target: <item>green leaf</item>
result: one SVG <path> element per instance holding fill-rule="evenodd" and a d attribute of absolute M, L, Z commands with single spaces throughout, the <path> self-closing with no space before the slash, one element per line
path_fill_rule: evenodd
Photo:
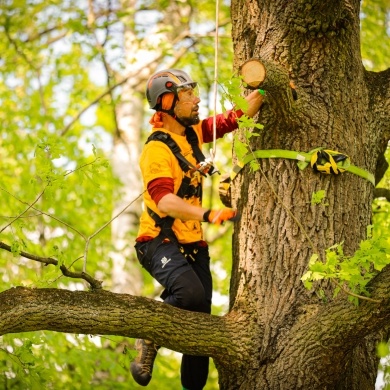
<path fill-rule="evenodd" d="M 320 204 L 323 200 L 325 197 L 325 190 L 320 190 L 316 192 L 313 192 L 312 194 L 311 203 L 312 205 L 316 204 Z"/>
<path fill-rule="evenodd" d="M 379 342 L 377 346 L 377 353 L 378 357 L 383 358 L 387 357 L 389 355 L 390 349 L 389 351 L 389 346 L 387 343 L 383 342 Z"/>
<path fill-rule="evenodd" d="M 250 167 L 253 173 L 254 172 L 255 172 L 259 170 L 260 168 L 260 166 L 257 160 L 251 160 L 250 163 Z"/>
<path fill-rule="evenodd" d="M 248 152 L 248 148 L 246 144 L 237 139 L 235 139 L 234 146 L 235 152 L 239 160 L 242 160 L 244 157 Z"/>

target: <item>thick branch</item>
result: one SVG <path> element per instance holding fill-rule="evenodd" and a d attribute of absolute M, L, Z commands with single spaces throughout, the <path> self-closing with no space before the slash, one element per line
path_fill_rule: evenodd
<path fill-rule="evenodd" d="M 386 198 L 387 201 L 390 201 L 390 189 L 384 188 L 375 188 L 374 193 L 374 197 L 377 198 Z"/>
<path fill-rule="evenodd" d="M 390 138 L 390 118 L 388 114 L 390 109 L 390 68 L 386 70 L 378 73 L 372 72 L 365 72 L 366 83 L 369 89 L 370 105 L 370 110 L 374 116 L 376 129 L 375 130 L 383 134 L 385 140 L 388 141 Z"/>
<path fill-rule="evenodd" d="M 128 337 L 153 339 L 157 344 L 180 352 L 212 356 L 217 358 L 245 360 L 249 357 L 241 355 L 247 351 L 240 350 L 243 334 L 237 335 L 233 321 L 227 317 L 220 317 L 199 313 L 184 311 L 154 300 L 122 294 L 117 294 L 102 290 L 91 292 L 73 291 L 53 289 L 33 289 L 18 287 L 0 293 L 0 335 L 14 333 L 43 330 L 48 330 L 67 333 L 117 335 Z"/>
<path fill-rule="evenodd" d="M 338 375 L 343 368 L 343 364 L 335 364 L 335 362 L 341 362 L 345 356 L 345 352 L 353 349 L 369 335 L 374 334 L 388 325 L 390 318 L 390 292 L 388 288 L 390 281 L 390 267 L 386 267 L 370 284 L 369 288 L 372 292 L 372 299 L 382 302 L 376 303 L 365 301 L 356 306 L 350 303 L 342 295 L 332 303 L 321 305 L 309 305 L 306 312 L 292 329 L 288 336 L 281 341 L 280 348 L 280 358 L 295 364 L 299 362 L 302 372 L 308 372 L 306 368 L 311 367 L 311 375 L 318 378 L 321 384 L 325 384 L 331 373 Z M 318 372 L 313 372 L 313 366 L 309 361 L 308 356 L 314 357 L 328 366 L 318 365 Z"/>

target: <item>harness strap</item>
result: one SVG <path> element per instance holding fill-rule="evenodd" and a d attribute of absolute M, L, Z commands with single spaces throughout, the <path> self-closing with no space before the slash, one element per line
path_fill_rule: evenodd
<path fill-rule="evenodd" d="M 276 149 L 272 150 L 258 150 L 244 157 L 243 161 L 238 164 L 234 167 L 230 177 L 233 179 L 244 166 L 251 161 L 257 158 L 285 158 L 298 160 L 298 167 L 303 170 L 312 160 L 312 155 L 318 156 L 318 151 L 323 150 L 322 148 L 317 148 L 307 153 L 287 150 L 280 150 Z M 345 171 L 350 172 L 365 179 L 375 186 L 375 180 L 374 175 L 366 170 L 350 164 L 350 162 L 343 158 L 336 162 L 337 167 L 340 172 Z M 343 164 L 344 160 L 348 164 Z"/>
<path fill-rule="evenodd" d="M 156 213 L 148 207 L 147 210 L 150 216 L 152 217 L 156 224 L 156 226 L 160 227 L 161 230 L 159 236 L 163 236 L 171 241 L 175 243 L 179 243 L 172 229 L 172 225 L 173 225 L 175 219 L 169 216 L 162 218 Z"/>
<path fill-rule="evenodd" d="M 161 131 L 156 131 L 151 134 L 147 139 L 146 144 L 152 141 L 158 140 L 166 144 L 178 160 L 179 164 L 181 168 L 185 173 L 191 169 L 196 169 L 196 167 L 184 157 L 181 153 L 181 149 L 168 133 Z"/>
<path fill-rule="evenodd" d="M 205 161 L 205 157 L 199 147 L 199 142 L 198 137 L 196 133 L 192 127 L 186 127 L 185 132 L 186 138 L 188 142 L 191 146 L 194 153 L 194 156 L 198 163 Z"/>

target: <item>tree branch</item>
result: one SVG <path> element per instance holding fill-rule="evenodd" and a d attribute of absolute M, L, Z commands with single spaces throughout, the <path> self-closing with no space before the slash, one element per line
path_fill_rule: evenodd
<path fill-rule="evenodd" d="M 292 332 L 291 337 L 297 339 L 297 333 L 309 333 L 312 334 L 303 338 L 309 338 L 316 334 L 313 340 L 321 340 L 321 347 L 327 344 L 329 348 L 334 347 L 336 355 L 338 348 L 341 352 L 352 348 L 356 345 L 357 340 L 361 340 L 368 335 L 376 332 L 388 325 L 390 318 L 390 291 L 388 287 L 390 283 L 390 266 L 386 266 L 367 286 L 367 289 L 372 292 L 370 301 L 361 301 L 358 307 L 349 302 L 341 295 L 331 303 L 317 306 L 315 313 L 310 319 L 306 318 L 303 322 L 298 321 L 296 328 L 296 332 Z M 344 348 L 339 348 L 342 344 Z"/>
<path fill-rule="evenodd" d="M 377 198 L 382 198 L 380 197 L 386 198 L 387 201 L 390 201 L 390 189 L 384 188 L 375 188 L 374 193 L 374 197 Z"/>
<path fill-rule="evenodd" d="M 10 222 L 1 229 L 0 232 L 1 233 L 8 227 L 13 223 L 24 215 L 28 210 L 32 208 L 35 209 L 34 206 L 42 196 L 44 193 L 47 187 L 47 184 L 45 187 L 40 193 L 37 197 L 32 204 L 28 204 L 28 207 L 24 211 L 14 218 L 13 218 L 11 222 Z M 1 187 L 0 189 L 3 190 Z M 24 203 L 26 204 L 25 201 Z"/>
<path fill-rule="evenodd" d="M 74 291 L 54 289 L 32 289 L 21 287 L 15 287 L 0 293 L 0 335 L 23 332 L 45 330 L 68 333 L 85 334 L 117 335 L 127 337 L 151 339 L 160 345 L 179 352 L 217 357 L 225 360 L 241 358 L 243 362 L 249 355 L 243 356 L 242 346 L 243 334 L 237 334 L 234 319 L 181 310 L 172 306 L 146 298 L 138 297 L 124 294 L 117 294 L 102 290 L 92 292 Z M 248 335 L 253 329 L 248 325 Z M 244 315 L 241 320 L 247 321 Z"/>
<path fill-rule="evenodd" d="M 386 70 L 381 72 L 371 72 L 367 71 L 365 72 L 366 84 L 370 88 L 368 92 L 369 94 L 371 110 L 375 120 L 376 131 L 383 133 L 384 137 L 384 141 L 386 145 L 388 140 L 390 139 L 390 118 L 388 114 L 390 110 L 390 67 Z"/>
<path fill-rule="evenodd" d="M 297 362 L 291 355 L 291 351 L 294 351 L 295 358 L 300 355 L 300 371 L 305 372 L 311 366 L 310 375 L 318 377 L 321 384 L 326 383 L 327 377 L 335 368 L 334 362 L 339 362 L 345 359 L 346 351 L 351 351 L 368 336 L 374 334 L 388 326 L 390 319 L 390 292 L 388 287 L 390 282 L 390 266 L 388 266 L 369 283 L 369 288 L 372 293 L 371 298 L 381 303 L 375 303 L 371 301 L 365 301 L 356 306 L 348 302 L 341 294 L 337 299 L 330 303 L 315 304 L 307 305 L 300 315 L 296 317 L 297 321 L 287 334 L 287 337 L 279 337 L 278 342 L 278 359 Z M 314 356 L 325 365 L 312 366 L 306 356 Z"/>
<path fill-rule="evenodd" d="M 164 58 L 164 52 L 152 60 L 147 64 L 143 65 L 143 68 L 131 72 L 126 76 L 122 78 L 114 84 L 108 87 L 103 93 L 98 96 L 78 112 L 72 119 L 64 128 L 59 135 L 64 136 L 70 129 L 80 118 L 88 109 L 96 104 L 103 98 L 108 95 L 112 94 L 115 89 L 126 83 L 131 79 L 134 78 L 135 80 L 132 86 L 130 86 L 134 88 L 142 82 L 142 79 L 135 77 L 139 74 L 146 68 L 153 68 L 160 60 Z M 189 47 L 182 47 L 175 52 L 170 63 L 165 66 L 168 68 L 172 67 L 191 47 L 194 47 L 197 41 L 195 39 Z M 177 37 L 172 44 L 179 42 L 185 38 L 188 34 L 186 32 Z"/>

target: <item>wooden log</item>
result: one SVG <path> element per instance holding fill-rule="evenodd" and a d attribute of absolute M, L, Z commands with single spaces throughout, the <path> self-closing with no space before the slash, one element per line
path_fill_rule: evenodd
<path fill-rule="evenodd" d="M 255 58 L 251 58 L 245 62 L 240 66 L 240 73 L 245 84 L 247 84 L 248 88 L 253 89 L 257 89 L 262 84 L 265 79 L 266 75 L 266 69 L 264 65 L 260 60 Z"/>

